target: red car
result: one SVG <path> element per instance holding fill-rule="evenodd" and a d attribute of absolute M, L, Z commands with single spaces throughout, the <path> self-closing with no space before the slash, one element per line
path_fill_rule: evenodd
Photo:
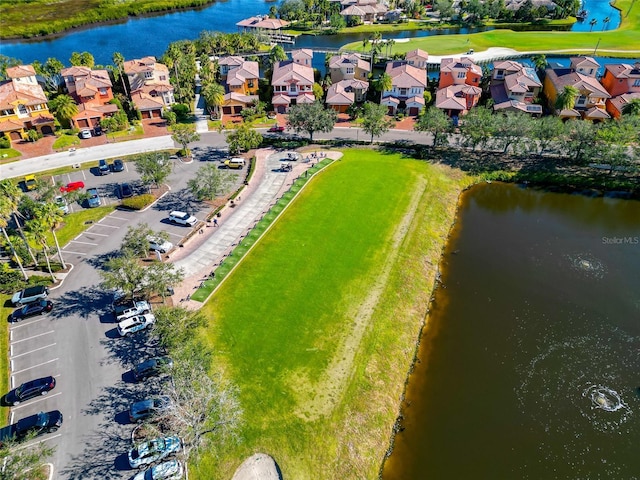
<path fill-rule="evenodd" d="M 60 187 L 60 191 L 63 192 L 71 192 L 79 189 L 83 189 L 85 186 L 83 182 L 82 181 L 78 181 L 76 182 L 72 182 L 68 184 L 65 186 Z"/>
<path fill-rule="evenodd" d="M 284 128 L 286 127 L 275 124 L 277 125 L 275 125 L 268 129 L 268 132 L 282 132 L 286 129 Z"/>

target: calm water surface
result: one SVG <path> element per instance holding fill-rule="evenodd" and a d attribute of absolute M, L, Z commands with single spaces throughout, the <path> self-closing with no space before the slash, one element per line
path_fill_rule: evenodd
<path fill-rule="evenodd" d="M 384 467 L 383 480 L 434 479 L 640 479 L 640 202 L 537 192 L 510 185 L 479 185 L 464 195 L 454 235 L 445 254 L 443 287 L 437 291 L 430 321 L 419 354 L 420 360 L 409 382 L 403 422 L 404 430 L 397 436 L 395 450 Z"/>

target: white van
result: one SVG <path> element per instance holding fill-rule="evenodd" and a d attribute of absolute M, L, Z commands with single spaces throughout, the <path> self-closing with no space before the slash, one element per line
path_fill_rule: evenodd
<path fill-rule="evenodd" d="M 224 164 L 227 168 L 236 169 L 241 169 L 243 168 L 245 164 L 245 160 L 242 158 L 232 158 L 225 161 Z"/>

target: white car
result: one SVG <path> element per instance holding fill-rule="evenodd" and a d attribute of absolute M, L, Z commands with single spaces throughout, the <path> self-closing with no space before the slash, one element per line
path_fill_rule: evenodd
<path fill-rule="evenodd" d="M 180 480 L 183 476 L 183 468 L 181 463 L 176 460 L 170 460 L 172 461 L 165 462 L 148 469 L 135 475 L 132 480 Z"/>
<path fill-rule="evenodd" d="M 55 197 L 54 201 L 61 211 L 65 215 L 69 213 L 69 207 L 67 202 L 65 198 L 64 197 L 59 195 Z"/>
<path fill-rule="evenodd" d="M 136 301 L 129 304 L 125 304 L 114 310 L 116 314 L 116 321 L 120 322 L 130 317 L 138 315 L 143 315 L 147 314 L 151 312 L 151 308 L 150 304 L 146 301 Z"/>
<path fill-rule="evenodd" d="M 197 218 L 185 212 L 177 211 L 172 211 L 169 215 L 169 222 L 177 224 L 192 227 L 197 223 Z"/>
<path fill-rule="evenodd" d="M 119 335 L 123 337 L 134 333 L 152 326 L 155 322 L 155 316 L 152 314 L 147 314 L 143 315 L 140 315 L 127 318 L 119 322 L 117 329 Z"/>
<path fill-rule="evenodd" d="M 81 130 L 79 135 L 81 139 L 88 139 L 92 137 L 91 132 L 90 130 L 86 129 L 82 130 Z"/>
<path fill-rule="evenodd" d="M 148 237 L 149 243 L 149 249 L 153 251 L 157 251 L 163 254 L 167 253 L 172 249 L 174 245 L 170 242 L 159 238 L 152 237 Z"/>

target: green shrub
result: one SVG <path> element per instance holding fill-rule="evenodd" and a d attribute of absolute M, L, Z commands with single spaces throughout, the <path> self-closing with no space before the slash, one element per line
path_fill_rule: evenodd
<path fill-rule="evenodd" d="M 135 210 L 141 210 L 154 202 L 154 196 L 150 194 L 142 194 L 122 200 L 121 205 L 124 207 L 129 208 Z"/>
<path fill-rule="evenodd" d="M 171 106 L 172 111 L 176 114 L 178 122 L 184 122 L 189 120 L 190 110 L 190 106 L 184 104 L 177 103 Z"/>
<path fill-rule="evenodd" d="M 0 136 L 0 148 L 9 148 L 11 147 L 11 143 L 9 139 L 9 138 L 4 135 L 2 136 Z"/>
<path fill-rule="evenodd" d="M 0 269 L 0 293 L 4 293 L 9 294 L 13 293 L 24 288 L 25 282 L 21 274 L 18 270 L 10 268 L 5 262 Z"/>

